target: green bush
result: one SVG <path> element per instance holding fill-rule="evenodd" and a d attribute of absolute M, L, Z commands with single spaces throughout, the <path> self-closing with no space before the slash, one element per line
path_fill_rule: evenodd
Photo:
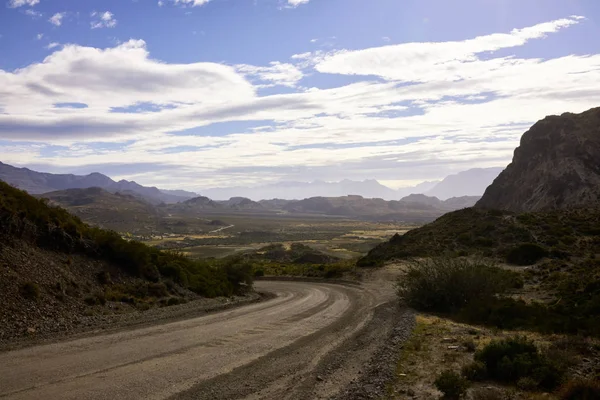
<path fill-rule="evenodd" d="M 469 382 L 465 379 L 453 371 L 448 370 L 441 373 L 437 378 L 434 383 L 437 389 L 443 393 L 445 399 L 452 400 L 456 400 L 460 399 L 464 397 L 469 386 Z"/>
<path fill-rule="evenodd" d="M 22 284 L 20 288 L 20 294 L 25 298 L 31 300 L 37 300 L 40 296 L 40 289 L 38 285 L 32 282 L 27 282 L 23 284 Z"/>
<path fill-rule="evenodd" d="M 559 391 L 559 400 L 595 400 L 600 399 L 600 381 L 595 381 L 579 379 L 567 382 Z"/>
<path fill-rule="evenodd" d="M 481 362 L 485 365 L 488 376 L 499 381 L 509 383 L 517 383 L 524 378 L 529 378 L 535 382 L 535 385 L 545 389 L 552 389 L 559 385 L 564 373 L 564 369 L 540 353 L 536 345 L 530 340 L 525 337 L 517 336 L 497 341 L 493 341 L 475 354 L 475 360 Z"/>
<path fill-rule="evenodd" d="M 466 259 L 448 258 L 438 258 L 412 262 L 409 266 L 406 275 L 397 281 L 397 295 L 409 305 L 419 310 L 443 312 L 456 311 L 473 303 L 481 303 L 493 298 L 497 294 L 504 292 L 518 281 L 513 272 L 503 270 L 486 261 L 470 261 Z"/>
<path fill-rule="evenodd" d="M 521 266 L 525 266 L 532 265 L 549 254 L 547 250 L 541 246 L 531 243 L 524 243 L 512 249 L 507 255 L 506 259 L 508 263 Z"/>
<path fill-rule="evenodd" d="M 480 361 L 475 361 L 471 363 L 464 366 L 461 370 L 461 374 L 467 379 L 471 381 L 481 381 L 487 379 L 487 370 L 485 364 Z"/>

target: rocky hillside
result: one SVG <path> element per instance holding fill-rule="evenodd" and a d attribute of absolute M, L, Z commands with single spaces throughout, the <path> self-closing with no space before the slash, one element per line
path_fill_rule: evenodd
<path fill-rule="evenodd" d="M 560 209 L 586 206 L 599 203 L 600 194 L 600 108 L 595 108 L 579 114 L 566 113 L 559 116 L 549 116 L 533 125 L 521 138 L 520 146 L 515 150 L 513 160 L 486 191 L 476 206 L 481 208 L 510 210 L 515 212 Z"/>
<path fill-rule="evenodd" d="M 235 265 L 214 265 L 192 260 L 173 253 L 165 253 L 140 243 L 123 239 L 119 234 L 86 225 L 80 219 L 61 208 L 49 205 L 48 200 L 35 198 L 0 181 L 0 342 L 22 335 L 43 331 L 69 330 L 78 319 L 87 314 L 100 314 L 155 307 L 177 303 L 196 296 L 210 297 L 233 294 L 242 288 L 241 282 L 251 283 L 249 272 L 239 271 Z"/>

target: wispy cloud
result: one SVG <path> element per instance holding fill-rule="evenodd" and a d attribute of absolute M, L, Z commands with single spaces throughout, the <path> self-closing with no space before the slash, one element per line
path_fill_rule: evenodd
<path fill-rule="evenodd" d="M 46 47 L 46 49 L 50 49 L 49 50 L 57 47 L 60 46 L 60 43 L 56 42 L 53 42 L 49 43 Z"/>
<path fill-rule="evenodd" d="M 33 9 L 28 9 L 24 11 L 25 14 L 32 17 L 33 18 L 40 18 L 43 14 L 40 12 L 36 11 Z"/>
<path fill-rule="evenodd" d="M 277 62 L 271 62 L 269 66 L 236 65 L 237 71 L 245 75 L 256 82 L 259 87 L 265 87 L 280 86 L 295 87 L 298 81 L 302 79 L 303 75 L 302 71 L 292 64 Z"/>
<path fill-rule="evenodd" d="M 40 0 L 10 0 L 8 3 L 8 7 L 13 8 L 17 8 L 23 6 L 34 6 L 37 4 L 39 4 Z"/>
<path fill-rule="evenodd" d="M 44 36 L 44 34 L 42 33 L 40 33 L 36 35 L 36 39 L 39 40 L 41 40 Z"/>
<path fill-rule="evenodd" d="M 52 24 L 56 26 L 61 26 L 64 18 L 66 16 L 66 12 L 57 12 L 59 13 L 55 13 L 52 17 L 50 17 L 48 21 Z"/>
<path fill-rule="evenodd" d="M 91 29 L 108 28 L 113 28 L 117 25 L 117 21 L 114 17 L 114 14 L 109 11 L 106 11 L 101 13 L 97 12 L 93 12 L 90 16 L 97 18 L 90 23 Z"/>
<path fill-rule="evenodd" d="M 297 7 L 300 5 L 309 3 L 310 0 L 287 0 L 287 2 L 288 6 L 293 7 Z"/>
<path fill-rule="evenodd" d="M 168 0 L 174 3 L 176 5 L 193 7 L 202 6 L 210 2 L 212 0 Z M 159 6 L 163 6 L 167 0 L 159 0 L 158 4 Z"/>

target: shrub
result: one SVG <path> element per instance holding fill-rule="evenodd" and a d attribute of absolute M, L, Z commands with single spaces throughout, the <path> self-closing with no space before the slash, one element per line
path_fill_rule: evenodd
<path fill-rule="evenodd" d="M 102 271 L 97 274 L 97 278 L 98 282 L 102 285 L 105 285 L 112 284 L 112 281 L 110 273 L 107 271 Z"/>
<path fill-rule="evenodd" d="M 168 295 L 168 291 L 166 285 L 163 283 L 149 283 L 147 287 L 148 295 L 154 297 L 164 297 Z"/>
<path fill-rule="evenodd" d="M 34 283 L 30 282 L 25 282 L 27 283 L 22 284 L 20 288 L 20 294 L 25 298 L 31 300 L 37 300 L 40 296 L 40 290 L 38 285 Z"/>
<path fill-rule="evenodd" d="M 535 382 L 535 386 L 539 386 L 545 389 L 551 389 L 557 386 L 560 382 L 564 373 L 564 368 L 541 354 L 535 344 L 525 337 L 517 336 L 497 341 L 493 341 L 475 354 L 475 359 L 485 364 L 488 375 L 490 378 L 509 383 L 516 383 L 523 378 L 530 378 Z"/>
<path fill-rule="evenodd" d="M 407 304 L 419 310 L 444 312 L 451 311 L 456 311 L 474 302 L 483 302 L 491 300 L 495 294 L 502 293 L 515 284 L 515 273 L 503 270 L 486 261 L 471 261 L 464 259 L 439 258 L 412 262 L 409 266 L 406 276 L 399 279 L 397 285 L 397 293 Z"/>
<path fill-rule="evenodd" d="M 464 397 L 469 386 L 468 381 L 453 371 L 448 370 L 441 373 L 437 378 L 434 383 L 437 389 L 443 393 L 445 399 L 454 400 L 460 399 Z"/>
<path fill-rule="evenodd" d="M 102 292 L 95 292 L 95 293 L 91 295 L 84 298 L 84 302 L 88 305 L 92 306 L 95 305 L 105 305 L 106 303 L 106 298 L 104 293 Z"/>
<path fill-rule="evenodd" d="M 596 381 L 578 379 L 567 382 L 559 391 L 559 400 L 591 400 L 600 399 L 600 382 Z"/>
<path fill-rule="evenodd" d="M 520 390 L 527 391 L 532 391 L 536 390 L 538 386 L 538 382 L 533 379 L 529 377 L 522 377 L 524 378 L 520 378 L 517 382 L 517 386 Z"/>
<path fill-rule="evenodd" d="M 485 380 L 487 376 L 487 372 L 485 364 L 479 361 L 475 361 L 471 363 L 464 366 L 461 371 L 462 376 L 471 381 L 480 381 Z"/>
<path fill-rule="evenodd" d="M 548 251 L 544 248 L 536 244 L 530 243 L 524 243 L 512 249 L 508 254 L 506 259 L 508 263 L 516 265 L 525 266 L 532 265 L 542 258 L 548 256 Z"/>

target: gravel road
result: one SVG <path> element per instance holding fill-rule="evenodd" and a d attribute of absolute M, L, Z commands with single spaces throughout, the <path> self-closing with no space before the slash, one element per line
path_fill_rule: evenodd
<path fill-rule="evenodd" d="M 374 282 L 360 286 L 307 282 L 284 282 L 262 281 L 256 283 L 257 290 L 276 293 L 276 297 L 266 301 L 192 319 L 32 347 L 0 353 L 0 398 L 15 399 L 212 399 L 297 399 L 354 398 L 347 390 L 361 381 L 361 386 L 375 383 L 372 396 L 383 383 L 378 371 L 376 358 L 389 358 L 382 351 L 394 351 L 389 341 L 397 341 L 398 332 L 406 333 L 411 330 L 413 316 L 395 305 L 391 288 Z M 373 398 L 362 393 L 358 398 Z"/>

